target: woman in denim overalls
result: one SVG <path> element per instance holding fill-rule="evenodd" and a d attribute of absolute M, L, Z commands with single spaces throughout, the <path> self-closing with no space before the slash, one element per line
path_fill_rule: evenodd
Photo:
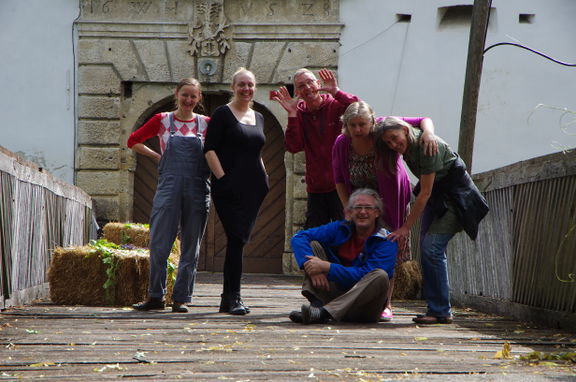
<path fill-rule="evenodd" d="M 148 299 L 144 302 L 132 305 L 135 310 L 163 310 L 165 306 L 167 260 L 180 227 L 181 252 L 177 276 L 173 289 L 172 302 L 172 312 L 188 312 L 186 304 L 191 302 L 201 241 L 205 228 L 210 202 L 209 170 L 203 152 L 203 143 L 209 118 L 192 112 L 201 100 L 201 86 L 197 80 L 191 78 L 182 80 L 178 85 L 175 94 L 177 108 L 175 112 L 157 114 L 131 135 L 128 141 L 128 147 L 139 153 L 153 158 L 159 162 L 159 178 L 150 219 L 150 272 L 148 294 Z M 142 143 L 154 135 L 159 135 L 162 155 L 157 153 Z"/>

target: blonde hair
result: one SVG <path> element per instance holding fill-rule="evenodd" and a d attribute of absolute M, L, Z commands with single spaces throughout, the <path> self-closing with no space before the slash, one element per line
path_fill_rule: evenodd
<path fill-rule="evenodd" d="M 341 115 L 341 120 L 343 124 L 342 133 L 350 138 L 350 133 L 348 130 L 348 124 L 352 119 L 357 118 L 362 118 L 368 120 L 371 124 L 370 130 L 370 134 L 374 133 L 375 118 L 375 114 L 373 110 L 370 105 L 363 101 L 358 101 L 349 105 L 342 116 Z"/>
<path fill-rule="evenodd" d="M 256 78 L 253 72 L 249 70 L 244 67 L 240 67 L 233 73 L 232 78 L 231 86 L 232 88 L 235 84 L 238 76 L 245 73 L 251 75 L 254 79 L 254 83 L 256 87 Z M 230 99 L 230 102 L 234 102 L 234 95 L 233 93 Z M 250 102 L 250 107 L 252 107 L 253 103 L 253 101 Z"/>

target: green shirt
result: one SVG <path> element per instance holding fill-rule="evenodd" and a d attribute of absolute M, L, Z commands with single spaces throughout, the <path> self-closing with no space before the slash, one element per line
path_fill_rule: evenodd
<path fill-rule="evenodd" d="M 420 141 L 422 130 L 414 128 L 411 129 L 416 137 L 416 141 L 411 143 L 403 157 L 410 170 L 416 177 L 420 178 L 420 176 L 435 173 L 435 182 L 444 177 L 447 173 L 453 163 L 457 158 L 457 154 L 453 151 L 447 143 L 438 137 L 436 137 L 438 144 L 438 151 L 435 155 L 431 156 L 426 155 L 423 151 Z M 453 234 L 462 230 L 462 228 L 456 217 L 455 208 L 450 202 L 447 202 L 448 210 L 439 218 L 434 218 L 427 233 L 436 234 L 444 234 L 446 233 Z"/>
<path fill-rule="evenodd" d="M 457 159 L 457 155 L 453 151 L 447 143 L 438 137 L 436 137 L 438 144 L 438 151 L 434 156 L 429 156 L 424 153 L 420 142 L 422 130 L 410 127 L 416 138 L 415 142 L 410 143 L 406 152 L 403 156 L 410 170 L 416 177 L 420 178 L 421 175 L 436 173 L 435 180 L 438 180 L 444 177 L 447 173 L 453 162 Z"/>

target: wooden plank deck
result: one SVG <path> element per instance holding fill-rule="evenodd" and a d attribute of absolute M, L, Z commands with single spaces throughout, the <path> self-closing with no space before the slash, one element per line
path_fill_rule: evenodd
<path fill-rule="evenodd" d="M 412 315 L 423 310 L 423 301 L 396 301 L 394 322 L 364 325 L 348 323 L 306 326 L 292 323 L 287 318 L 289 311 L 297 308 L 306 301 L 300 294 L 299 278 L 284 276 L 246 275 L 243 284 L 244 301 L 252 308 L 252 313 L 242 317 L 217 313 L 221 283 L 221 274 L 201 273 L 198 278 L 193 305 L 187 314 L 164 312 L 137 312 L 127 308 L 60 306 L 44 301 L 3 311 L 0 315 L 0 380 L 85 381 L 121 380 L 140 381 L 187 380 L 200 381 L 377 381 L 400 380 L 463 381 L 479 380 L 486 381 L 512 380 L 533 381 L 547 380 L 576 381 L 576 368 L 575 364 L 549 365 L 532 365 L 517 359 L 498 359 L 494 357 L 506 341 L 510 343 L 513 357 L 536 351 L 547 352 L 576 351 L 576 336 L 572 333 L 562 333 L 552 329 L 535 328 L 503 317 L 489 316 L 468 310 L 457 309 L 455 321 L 452 325 L 417 326 L 411 322 Z"/>

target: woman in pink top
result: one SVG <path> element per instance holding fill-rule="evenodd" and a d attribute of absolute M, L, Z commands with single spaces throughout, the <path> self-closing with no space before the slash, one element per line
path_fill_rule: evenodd
<path fill-rule="evenodd" d="M 332 152 L 332 161 L 334 178 L 336 185 L 336 190 L 344 208 L 348 203 L 349 196 L 355 189 L 364 188 L 371 188 L 378 192 L 382 200 L 384 207 L 382 219 L 386 227 L 391 230 L 396 230 L 404 223 L 411 194 L 411 188 L 409 178 L 399 155 L 397 159 L 397 172 L 393 174 L 385 168 L 376 165 L 375 143 L 373 133 L 376 120 L 373 109 L 366 102 L 361 101 L 350 104 L 342 116 L 343 132 L 336 140 Z M 427 153 L 436 151 L 436 143 L 433 124 L 431 118 L 419 117 L 415 118 L 405 117 L 401 119 L 414 126 L 419 127 L 424 131 L 423 136 L 424 147 Z M 388 304 L 382 315 L 382 321 L 388 321 L 392 319 L 391 302 L 393 279 L 389 291 Z M 400 243 L 398 257 L 399 262 L 407 260 L 409 253 L 406 243 Z"/>

